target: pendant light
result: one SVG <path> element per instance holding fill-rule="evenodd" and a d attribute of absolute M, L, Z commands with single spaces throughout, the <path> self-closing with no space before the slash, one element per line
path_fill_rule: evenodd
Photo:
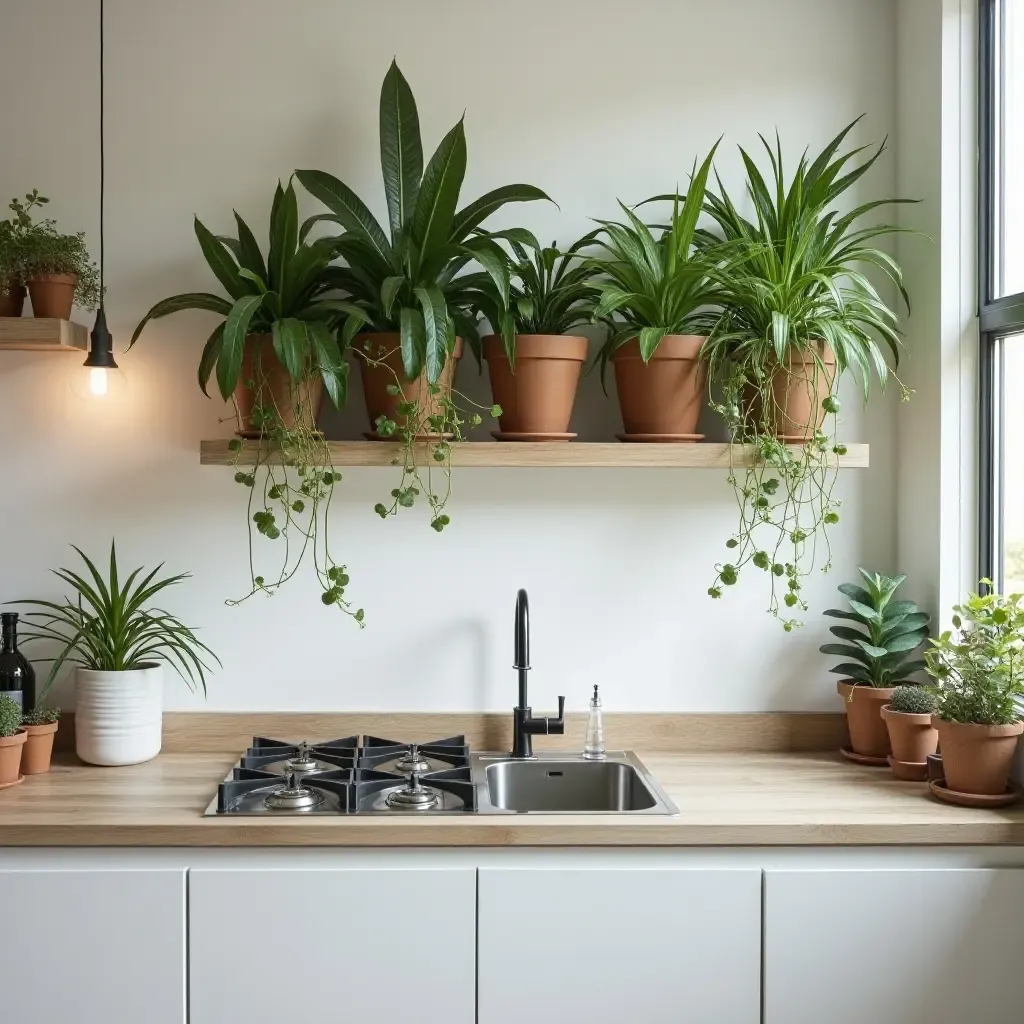
<path fill-rule="evenodd" d="M 100 232 L 99 236 L 100 248 L 99 270 L 100 274 L 100 299 L 93 329 L 90 335 L 90 349 L 84 365 L 89 370 L 88 391 L 93 397 L 102 397 L 108 393 L 111 371 L 116 371 L 118 367 L 113 355 L 113 341 L 107 326 L 105 310 L 105 19 L 104 0 L 99 0 L 100 25 L 99 42 L 100 70 L 99 80 L 100 90 Z"/>

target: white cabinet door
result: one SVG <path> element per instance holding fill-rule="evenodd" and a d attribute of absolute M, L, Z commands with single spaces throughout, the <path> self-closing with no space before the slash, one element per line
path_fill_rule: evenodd
<path fill-rule="evenodd" d="M 1024 870 L 946 869 L 937 870 L 878 870 L 766 871 L 765 922 L 765 1023 L 775 1024 L 863 1024 L 870 1021 L 900 1024 L 1017 1024 L 1024 1018 L 1024 998 L 1020 984 L 1021 953 L 1024 948 Z"/>
<path fill-rule="evenodd" d="M 182 1024 L 185 1019 L 185 872 L 181 870 L 0 870 L 0 915 L 6 931 L 0 963 L 0 1020 L 21 1024 L 81 1024 L 86 1021 L 107 1024 Z"/>
<path fill-rule="evenodd" d="M 469 869 L 192 870 L 189 875 L 190 937 L 190 1024 L 279 1024 L 283 1021 L 417 1021 L 426 1016 L 450 1024 L 474 1024 L 476 871 Z"/>
<path fill-rule="evenodd" d="M 761 872 L 757 870 L 584 869 L 481 869 L 479 877 L 479 1024 L 568 1024 L 758 1024 L 760 1015 Z"/>

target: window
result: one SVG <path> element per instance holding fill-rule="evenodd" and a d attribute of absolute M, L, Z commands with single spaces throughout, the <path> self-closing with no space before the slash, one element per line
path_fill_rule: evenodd
<path fill-rule="evenodd" d="M 980 61 L 979 306 L 981 337 L 980 570 L 1003 592 L 1024 592 L 1024 4 L 1019 0 L 982 0 Z"/>

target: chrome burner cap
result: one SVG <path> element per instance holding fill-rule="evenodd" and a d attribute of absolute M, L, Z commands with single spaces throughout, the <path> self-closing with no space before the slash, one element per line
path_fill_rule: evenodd
<path fill-rule="evenodd" d="M 439 803 L 438 792 L 430 788 L 426 788 L 421 785 L 418 771 L 412 771 L 407 785 L 388 794 L 386 800 L 387 806 L 411 810 L 426 810 L 431 809 Z"/>
<path fill-rule="evenodd" d="M 400 772 L 405 773 L 422 772 L 429 771 L 431 766 L 429 761 L 425 757 L 419 753 L 418 744 L 412 744 L 408 752 L 399 759 L 395 764 L 395 768 Z"/>
<path fill-rule="evenodd" d="M 273 790 L 265 799 L 265 807 L 274 810 L 301 811 L 313 809 L 322 802 L 322 798 L 311 790 L 299 784 L 296 773 L 292 772 L 288 776 L 288 780 L 286 784 Z"/>
<path fill-rule="evenodd" d="M 311 756 L 309 745 L 304 741 L 299 744 L 297 754 L 285 762 L 283 766 L 285 776 L 291 772 L 302 773 L 309 773 L 319 770 L 318 762 Z"/>

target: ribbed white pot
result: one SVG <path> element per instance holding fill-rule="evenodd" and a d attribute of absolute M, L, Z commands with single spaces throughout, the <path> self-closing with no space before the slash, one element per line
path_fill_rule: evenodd
<path fill-rule="evenodd" d="M 135 764 L 150 760 L 160 752 L 162 740 L 163 667 L 157 663 L 132 671 L 110 672 L 78 668 L 76 674 L 75 734 L 77 755 L 85 762 L 98 765 L 113 766 Z"/>

